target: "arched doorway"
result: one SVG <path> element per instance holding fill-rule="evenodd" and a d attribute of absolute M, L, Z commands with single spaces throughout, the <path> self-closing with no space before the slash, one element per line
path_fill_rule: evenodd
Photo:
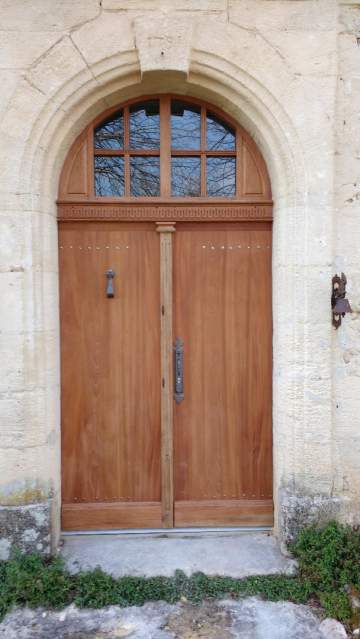
<path fill-rule="evenodd" d="M 146 97 L 112 109 L 91 123 L 75 142 L 67 158 L 61 176 L 58 207 L 59 225 L 62 391 L 62 523 L 66 530 L 208 526 L 272 525 L 273 515 L 272 492 L 272 405 L 271 238 L 272 208 L 271 191 L 266 166 L 253 141 L 240 126 L 214 107 L 191 98 L 164 95 Z"/>

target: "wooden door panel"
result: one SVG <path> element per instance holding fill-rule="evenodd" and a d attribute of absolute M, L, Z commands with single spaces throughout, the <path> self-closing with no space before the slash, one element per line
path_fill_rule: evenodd
<path fill-rule="evenodd" d="M 99 223 L 65 223 L 60 225 L 59 241 L 60 245 L 61 356 L 62 376 L 62 468 L 63 528 L 92 528 L 148 526 L 161 524 L 160 491 L 160 330 L 159 307 L 159 243 L 153 224 Z M 117 273 L 114 280 L 115 298 L 106 298 L 106 272 L 110 267 Z"/>
<path fill-rule="evenodd" d="M 272 365 L 271 290 L 271 226 L 265 223 L 226 223 L 198 224 L 178 224 L 175 240 L 175 336 L 184 339 L 184 401 L 176 407 L 174 438 L 175 472 L 175 526 L 198 525 L 244 525 L 244 521 L 268 524 L 272 514 L 272 485 L 271 390 Z"/>
<path fill-rule="evenodd" d="M 227 500 L 216 499 L 212 500 L 186 501 L 179 501 L 175 502 L 175 525 L 178 527 L 217 527 L 230 526 L 234 527 L 241 526 L 271 526 L 273 523 L 273 504 L 272 499 L 265 499 L 255 500 L 247 499 L 239 500 L 235 499 Z"/>

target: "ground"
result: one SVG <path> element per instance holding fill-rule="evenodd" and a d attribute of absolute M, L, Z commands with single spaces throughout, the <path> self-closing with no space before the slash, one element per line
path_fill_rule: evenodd
<path fill-rule="evenodd" d="M 119 608 L 114 606 L 98 610 L 78 610 L 74 605 L 60 612 L 53 612 L 18 610 L 7 616 L 0 626 L 0 639 L 118 639 L 127 637 L 134 639 L 288 639 L 338 639 L 346 636 L 338 625 L 339 634 L 334 630 L 329 634 L 321 629 L 327 628 L 310 608 L 283 602 L 276 603 L 266 602 L 256 598 L 248 598 L 240 601 L 223 601 L 205 602 L 200 605 L 192 605 L 186 602 L 175 605 L 169 605 L 161 602 L 147 604 L 142 607 Z"/>

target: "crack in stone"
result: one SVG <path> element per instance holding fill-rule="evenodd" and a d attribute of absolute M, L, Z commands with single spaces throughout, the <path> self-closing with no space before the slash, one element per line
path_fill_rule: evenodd
<path fill-rule="evenodd" d="M 74 47 L 79 54 L 85 65 L 91 76 L 99 88 L 101 86 L 98 81 L 85 57 L 82 52 L 73 39 L 71 34 L 70 33 L 69 37 Z"/>

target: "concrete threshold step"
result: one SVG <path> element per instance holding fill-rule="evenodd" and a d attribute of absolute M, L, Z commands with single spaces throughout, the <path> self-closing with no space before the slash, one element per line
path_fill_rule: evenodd
<path fill-rule="evenodd" d="M 275 537 L 265 532 L 248 533 L 238 532 L 205 532 L 198 533 L 184 532 L 175 534 L 161 533 L 136 534 L 90 535 L 63 536 L 61 552 L 67 567 L 73 573 L 82 570 L 91 570 L 98 566 L 106 572 L 116 577 L 128 575 L 139 576 L 172 576 L 178 568 L 189 576 L 197 571 L 210 575 L 223 575 L 239 578 L 255 575 L 284 574 L 291 575 L 296 571 L 296 561 L 284 556 L 280 551 L 279 544 Z"/>

